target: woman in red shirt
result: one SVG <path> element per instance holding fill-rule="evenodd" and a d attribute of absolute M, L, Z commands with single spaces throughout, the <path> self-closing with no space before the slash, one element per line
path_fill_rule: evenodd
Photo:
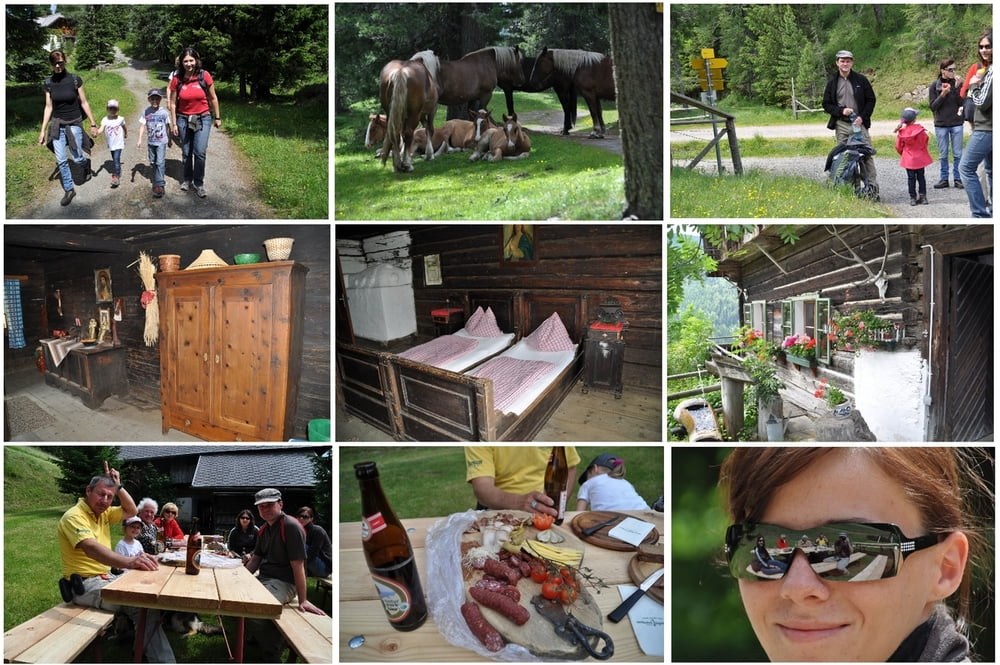
<path fill-rule="evenodd" d="M 168 89 L 168 107 L 171 113 L 172 131 L 175 137 L 179 137 L 182 149 L 183 179 L 181 190 L 188 191 L 193 185 L 198 196 L 205 198 L 204 180 L 207 148 L 214 112 L 214 126 L 221 129 L 221 116 L 213 79 L 209 73 L 203 69 L 200 57 L 196 50 L 190 47 L 183 50 L 178 57 L 179 66 L 172 77 Z"/>
<path fill-rule="evenodd" d="M 160 517 L 154 521 L 154 525 L 164 529 L 164 535 L 166 539 L 184 541 L 186 537 L 176 519 L 178 509 L 175 503 L 168 502 L 162 507 Z"/>

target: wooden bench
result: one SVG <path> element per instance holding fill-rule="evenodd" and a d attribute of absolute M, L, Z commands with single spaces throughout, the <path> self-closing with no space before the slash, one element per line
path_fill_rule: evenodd
<path fill-rule="evenodd" d="M 331 577 L 321 578 L 316 578 L 316 589 L 322 593 L 321 600 L 321 607 L 326 608 L 327 601 L 332 591 L 332 575 Z"/>
<path fill-rule="evenodd" d="M 67 603 L 62 603 L 5 632 L 3 640 L 4 662 L 25 663 L 68 663 L 73 661 L 78 655 L 110 626 L 114 619 L 114 614 L 109 611 Z"/>
<path fill-rule="evenodd" d="M 283 605 L 281 617 L 275 621 L 277 626 L 293 650 L 302 661 L 309 663 L 333 663 L 333 622 L 331 616 L 300 612 L 294 605 Z"/>

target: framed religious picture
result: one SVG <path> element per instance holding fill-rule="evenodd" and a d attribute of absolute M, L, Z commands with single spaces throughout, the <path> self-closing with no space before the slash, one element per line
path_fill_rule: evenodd
<path fill-rule="evenodd" d="M 102 268 L 100 269 L 95 269 L 95 287 L 96 301 L 99 303 L 107 302 L 111 303 L 113 298 L 112 291 L 112 285 L 110 268 Z"/>
<path fill-rule="evenodd" d="M 443 284 L 440 263 L 440 254 L 424 255 L 424 276 L 425 286 L 439 285 Z"/>
<path fill-rule="evenodd" d="M 110 331 L 111 325 L 111 308 L 99 308 L 99 328 L 104 329 Z"/>
<path fill-rule="evenodd" d="M 537 259 L 537 241 L 536 226 L 531 224 L 503 224 L 501 232 L 501 255 L 500 260 L 501 264 L 533 264 Z"/>

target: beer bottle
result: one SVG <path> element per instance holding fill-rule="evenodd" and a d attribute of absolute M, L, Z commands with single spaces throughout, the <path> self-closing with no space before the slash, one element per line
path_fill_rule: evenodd
<path fill-rule="evenodd" d="M 163 527 L 156 527 L 156 544 L 155 548 L 157 553 L 162 553 L 166 551 L 166 547 L 165 530 Z"/>
<path fill-rule="evenodd" d="M 200 558 L 202 541 L 200 533 L 198 529 L 198 518 L 194 517 L 192 521 L 191 532 L 187 544 L 185 573 L 191 575 L 196 575 L 200 573 Z"/>
<path fill-rule="evenodd" d="M 391 626 L 399 631 L 409 631 L 420 627 L 427 619 L 427 608 L 412 548 L 405 530 L 388 503 L 381 486 L 375 462 L 362 462 L 354 465 L 360 486 L 362 506 L 362 544 L 369 569 Z"/>
<path fill-rule="evenodd" d="M 568 465 L 564 447 L 554 446 L 552 450 L 548 464 L 546 468 L 544 480 L 544 492 L 554 502 L 553 507 L 559 512 L 554 523 L 560 526 L 564 520 L 568 489 Z"/>

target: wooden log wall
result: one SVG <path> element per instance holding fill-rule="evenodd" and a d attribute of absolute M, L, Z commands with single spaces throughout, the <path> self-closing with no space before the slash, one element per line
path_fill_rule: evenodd
<path fill-rule="evenodd" d="M 49 332 L 42 331 L 40 316 L 33 321 L 31 333 L 26 331 L 30 349 L 37 345 L 38 338 L 51 336 L 51 329 L 73 327 L 78 316 L 86 331 L 87 320 L 99 317 L 94 287 L 94 269 L 111 268 L 113 296 L 124 298 L 124 320 L 118 324 L 119 341 L 127 348 L 127 373 L 131 396 L 155 405 L 160 405 L 160 365 L 159 346 L 147 347 L 143 340 L 145 312 L 140 303 L 143 286 L 135 265 L 130 267 L 142 250 L 156 257 L 161 254 L 179 254 L 181 269 L 191 264 L 204 249 L 210 249 L 232 266 L 235 253 L 258 253 L 267 260 L 262 240 L 273 237 L 295 237 L 290 259 L 307 265 L 302 366 L 294 431 L 296 438 L 306 438 L 309 419 L 331 417 L 330 396 L 331 337 L 330 320 L 331 254 L 329 225 L 304 225 L 283 225 L 212 226 L 192 225 L 189 233 L 135 245 L 134 251 L 122 254 L 80 252 L 79 257 L 44 264 L 44 278 L 34 281 L 43 285 L 48 314 Z M 40 270 L 37 265 L 7 261 L 6 271 Z M 53 292 L 61 288 L 63 317 L 58 315 Z"/>
<path fill-rule="evenodd" d="M 34 363 L 34 352 L 39 347 L 38 336 L 34 333 L 42 328 L 43 311 L 45 302 L 45 283 L 44 272 L 40 266 L 14 260 L 10 257 L 5 257 L 4 275 L 28 277 L 20 281 L 21 302 L 26 346 L 19 349 L 10 349 L 9 341 L 4 330 L 5 367 L 17 368 Z"/>
<path fill-rule="evenodd" d="M 662 238 L 660 225 L 617 225 L 537 225 L 535 244 L 537 260 L 530 264 L 501 264 L 501 227 L 497 225 L 467 226 L 419 226 L 410 229 L 418 334 L 433 335 L 432 309 L 444 306 L 446 298 L 473 289 L 514 289 L 558 295 L 587 294 L 588 320 L 596 320 L 599 306 L 606 298 L 613 297 L 619 301 L 629 323 L 626 335 L 624 382 L 627 386 L 660 392 L 662 372 Z M 423 256 L 439 254 L 443 284 L 436 286 L 425 286 L 423 271 Z"/>

